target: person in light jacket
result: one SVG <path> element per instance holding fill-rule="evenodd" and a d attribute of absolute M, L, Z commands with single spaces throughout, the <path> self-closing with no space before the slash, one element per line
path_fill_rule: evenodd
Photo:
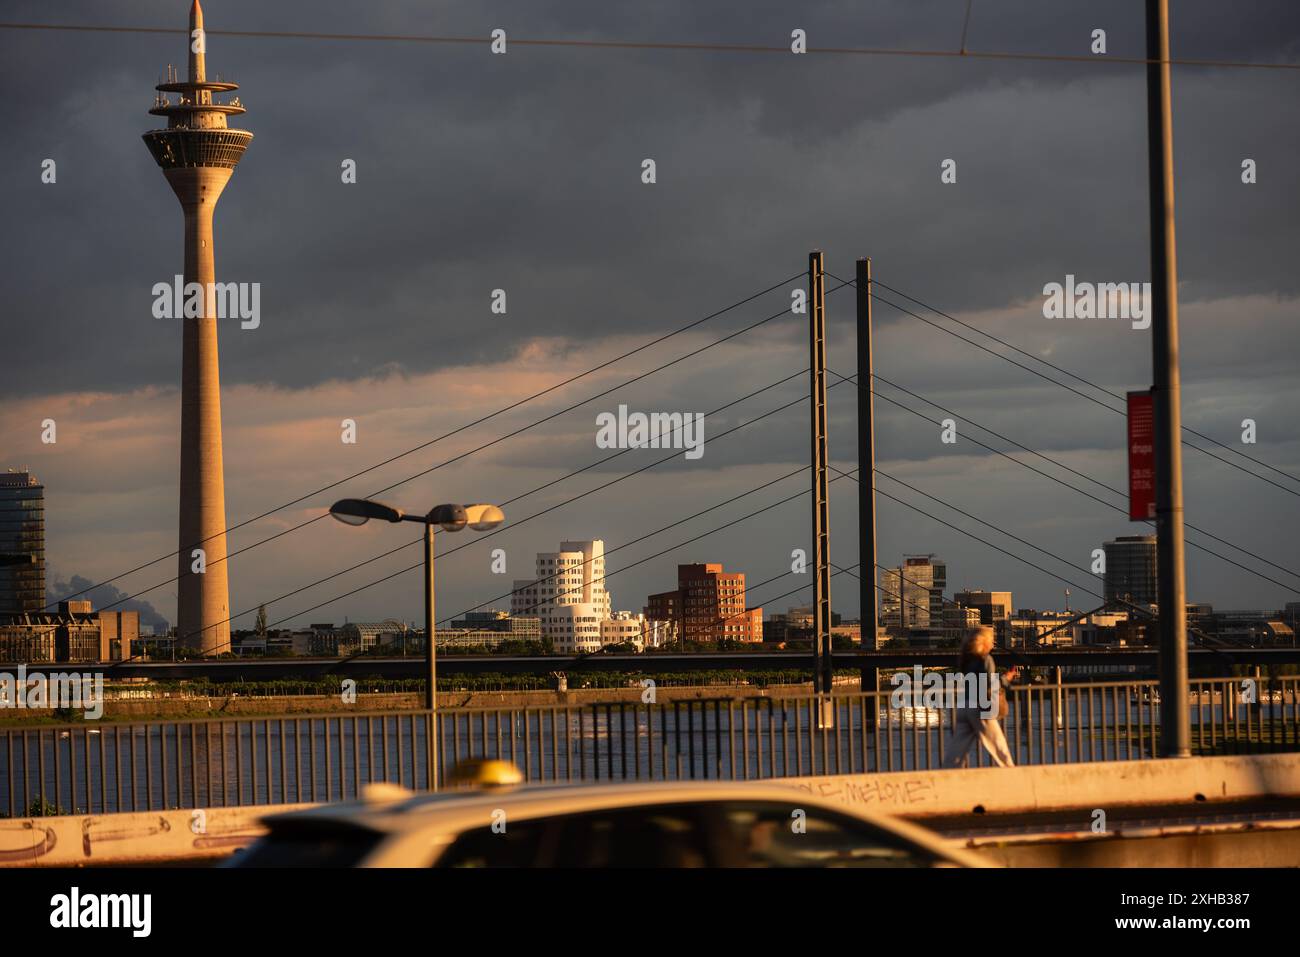
<path fill-rule="evenodd" d="M 967 698 L 955 710 L 955 727 L 947 744 L 943 768 L 966 767 L 972 749 L 977 741 L 982 745 L 998 767 L 1013 767 L 1014 763 L 999 720 L 1000 698 L 1004 691 L 1004 686 L 1016 677 L 1017 669 L 1011 669 L 999 680 L 991 652 L 994 642 L 994 629 L 986 624 L 972 630 L 962 643 L 957 670 L 966 678 Z"/>

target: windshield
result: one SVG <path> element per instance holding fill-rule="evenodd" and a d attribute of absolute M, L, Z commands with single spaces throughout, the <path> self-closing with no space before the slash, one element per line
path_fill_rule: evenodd
<path fill-rule="evenodd" d="M 276 823 L 268 834 L 235 856 L 229 863 L 233 867 L 354 867 L 379 844 L 385 835 L 373 830 L 331 822 L 294 823 Z"/>

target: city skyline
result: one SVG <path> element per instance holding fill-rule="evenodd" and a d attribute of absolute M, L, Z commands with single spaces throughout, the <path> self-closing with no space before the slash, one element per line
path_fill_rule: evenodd
<path fill-rule="evenodd" d="M 1300 863 L 1300 282 L 1300 128 L 1289 121 L 1300 76 L 1300 6 L 1290 0 L 927 0 L 606 3 L 192 0 L 9 0 L 0 27 L 0 204 L 6 302 L 0 407 L 0 869 L 17 877 L 7 898 L 22 927 L 178 942 L 195 936 L 194 881 L 238 871 L 242 893 L 227 924 L 269 916 L 301 945 L 316 930 L 337 948 L 350 922 L 291 919 L 342 874 L 407 870 L 490 932 L 549 926 L 479 890 L 488 870 L 604 876 L 616 868 L 663 874 L 751 872 L 777 895 L 813 870 L 859 870 L 893 932 L 931 931 L 954 868 L 1036 903 L 984 923 L 1042 940 L 1053 930 L 1242 932 L 1279 922 L 1279 870 Z M 361 928 L 433 930 L 428 908 L 404 906 Z M 942 939 L 987 936 L 956 917 Z"/>
<path fill-rule="evenodd" d="M 256 100 L 259 142 L 221 208 L 221 279 L 263 283 L 261 327 L 222 326 L 228 523 L 240 522 L 484 415 L 800 271 L 808 247 L 825 247 L 831 271 L 849 277 L 854 257 L 872 255 L 878 279 L 1119 393 L 1149 384 L 1149 338 L 1127 324 L 1044 319 L 1040 291 L 1049 282 L 1147 279 L 1141 70 L 1080 64 L 863 63 L 719 61 L 681 54 L 452 50 L 433 60 L 396 46 L 221 37 L 220 62 Z M 179 324 L 151 317 L 149 289 L 175 272 L 175 223 L 138 136 L 139 91 L 176 52 L 177 37 L 35 35 L 0 67 L 10 80 L 58 57 L 76 58 L 84 76 L 46 78 L 64 114 L 7 104 L 6 178 L 0 194 L 31 235 L 5 234 L 15 314 L 34 318 L 14 346 L 0 419 L 4 467 L 30 466 L 46 486 L 47 581 L 102 580 L 175 548 Z M 1300 456 L 1292 334 L 1298 285 L 1283 251 L 1295 238 L 1294 130 L 1270 118 L 1287 79 L 1234 73 L 1244 104 L 1222 89 L 1215 70 L 1184 68 L 1175 84 L 1186 424 L 1295 474 Z M 515 506 L 502 532 L 439 564 L 441 608 L 456 614 L 500 593 L 548 542 L 602 537 L 610 548 L 787 472 L 806 456 L 806 420 L 799 409 L 735 437 L 711 437 L 802 394 L 798 379 L 708 419 L 702 460 L 681 458 L 515 530 L 508 524 L 653 459 L 640 451 Z M 803 323 L 772 324 L 388 494 L 405 505 L 473 497 L 502 501 L 598 459 L 595 416 L 619 407 L 711 411 L 806 364 Z M 877 373 L 1116 487 L 1124 487 L 1123 420 L 890 309 L 877 307 Z M 957 445 L 941 445 L 936 428 L 878 399 L 878 467 L 1082 566 L 1103 542 L 1146 529 L 964 440 L 1009 447 L 961 424 Z M 1188 519 L 1287 568 L 1300 566 L 1288 495 L 1190 450 L 1185 453 Z M 783 289 L 725 318 L 348 485 L 362 495 L 450 458 L 781 309 Z M 1066 585 L 886 500 L 878 515 L 880 563 L 911 551 L 943 554 L 956 588 L 1009 589 L 1020 607 L 1055 607 Z M 382 538 L 318 524 L 231 561 L 233 628 L 248 628 L 258 605 L 392 546 Z M 795 503 L 615 577 L 620 594 L 652 595 L 681 563 L 715 560 L 761 581 L 789 569 L 793 549 L 808 548 L 806 507 Z M 1115 56 L 1141 52 L 1141 15 L 1117 3 L 1051 19 L 1025 4 L 979 12 L 971 32 L 1009 49 L 1072 49 L 1104 20 Z M 1221 28 L 1212 9 L 1180 8 L 1173 24 L 1181 52 L 1263 60 L 1282 58 L 1285 31 L 1262 26 L 1297 14 L 1278 4 Z M 1296 594 L 1190 548 L 1188 598 L 1222 607 L 1281 607 Z M 410 575 L 290 620 L 418 618 L 418 576 Z M 613 556 L 611 571 L 801 489 L 798 478 Z M 674 6 L 653 29 L 592 10 L 593 22 L 612 32 L 734 36 L 738 26 Z M 668 57 L 682 74 L 599 129 L 578 124 Z M 831 482 L 831 559 L 843 568 L 857 561 L 855 486 Z M 831 464 L 854 469 L 854 387 L 830 379 Z M 898 4 L 871 27 L 878 45 L 937 45 L 928 19 Z M 402 555 L 268 608 L 274 621 L 409 564 Z M 330 501 L 319 495 L 230 536 L 237 549 L 315 517 Z M 852 374 L 851 293 L 828 296 L 832 367 Z M 221 28 L 292 28 L 296 12 L 217 2 Z M 1043 557 L 884 479 L 880 487 L 1037 562 Z M 89 256 L 49 205 L 119 228 Z M 811 36 L 863 30 L 828 5 L 800 14 Z M 572 33 L 571 18 L 514 8 L 520 33 Z M 405 152 L 381 136 L 387 122 L 415 110 L 428 117 Z M 388 62 L 412 81 L 379 94 L 355 78 Z M 744 32 L 788 36 L 790 13 L 758 10 Z M 857 617 L 857 582 L 837 574 L 830 590 L 835 611 Z M 130 595 L 165 579 L 166 562 L 114 584 Z M 472 9 L 452 8 L 448 30 L 488 34 Z M 174 584 L 141 596 L 175 624 Z M 72 109 L 84 120 L 80 142 L 61 141 L 57 123 Z M 800 183 L 808 162 L 837 184 L 826 196 Z M 176 3 L 154 3 L 139 15 L 173 24 Z M 388 11 L 390 32 L 420 31 L 408 12 Z M 452 69 L 482 78 L 472 91 L 440 81 Z M 643 157 L 657 157 L 660 181 L 648 187 L 638 177 Z M 762 605 L 798 584 L 786 578 L 753 596 Z M 345 30 L 346 13 L 320 10 L 319 28 Z M 945 414 L 883 386 L 879 390 L 940 420 Z M 1259 182 L 1240 183 L 1241 157 L 1259 161 Z M 1258 421 L 1258 445 L 1239 443 L 1242 419 Z M 1285 583 L 1286 574 L 1199 539 Z M 59 162 L 57 183 L 39 182 L 43 157 Z M 489 572 L 494 547 L 507 549 L 507 574 Z M 957 157 L 956 183 L 941 183 L 940 162 Z M 59 422 L 58 443 L 42 443 L 40 422 Z M 339 441 L 343 420 L 356 422 L 357 444 Z M 496 288 L 509 295 L 504 315 L 490 309 Z M 782 198 L 769 206 L 736 199 L 756 193 Z M 341 182 L 340 165 L 355 160 L 356 183 Z M 68 18 L 93 16 L 94 7 L 69 5 Z M 348 133 L 329 121 L 342 114 L 357 121 Z M 93 106 L 73 107 L 87 85 Z M 83 287 L 58 281 L 76 269 Z"/>

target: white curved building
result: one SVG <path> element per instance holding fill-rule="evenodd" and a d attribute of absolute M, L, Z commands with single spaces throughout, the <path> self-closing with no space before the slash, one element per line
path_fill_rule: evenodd
<path fill-rule="evenodd" d="M 605 586 L 604 540 L 561 541 L 559 552 L 538 553 L 536 560 L 536 578 L 528 580 L 515 580 L 511 602 L 511 616 L 534 616 L 540 619 L 542 637 L 551 639 L 557 652 L 573 654 L 598 651 L 603 644 L 625 640 L 626 622 L 611 629 L 606 624 L 615 619 L 611 611 L 611 599 Z"/>

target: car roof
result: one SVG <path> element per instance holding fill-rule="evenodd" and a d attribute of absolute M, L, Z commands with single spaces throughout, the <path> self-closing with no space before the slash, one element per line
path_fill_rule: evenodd
<path fill-rule="evenodd" d="M 387 834 L 406 834 L 426 830 L 452 834 L 490 824 L 492 812 L 501 809 L 513 820 L 616 809 L 718 801 L 787 803 L 792 809 L 818 810 L 852 817 L 880 827 L 975 866 L 989 865 L 940 835 L 895 817 L 818 797 L 798 785 L 755 781 L 680 782 L 623 782 L 599 784 L 528 785 L 506 788 L 443 791 L 435 794 L 400 792 L 395 788 L 378 789 L 379 799 L 367 800 L 364 791 L 361 799 L 269 816 L 263 820 L 273 828 L 298 824 L 332 824 L 369 829 Z"/>
<path fill-rule="evenodd" d="M 753 782 L 619 782 L 615 783 L 526 785 L 517 787 L 444 790 L 434 794 L 410 792 L 399 795 L 396 789 L 380 791 L 374 800 L 363 793 L 360 799 L 309 808 L 266 817 L 268 823 L 292 820 L 334 820 L 386 831 L 421 826 L 422 820 L 435 814 L 439 818 L 481 818 L 484 809 L 502 808 L 517 815 L 533 816 L 623 807 L 719 800 L 751 800 L 805 803 L 822 808 L 842 809 L 795 786 Z"/>

